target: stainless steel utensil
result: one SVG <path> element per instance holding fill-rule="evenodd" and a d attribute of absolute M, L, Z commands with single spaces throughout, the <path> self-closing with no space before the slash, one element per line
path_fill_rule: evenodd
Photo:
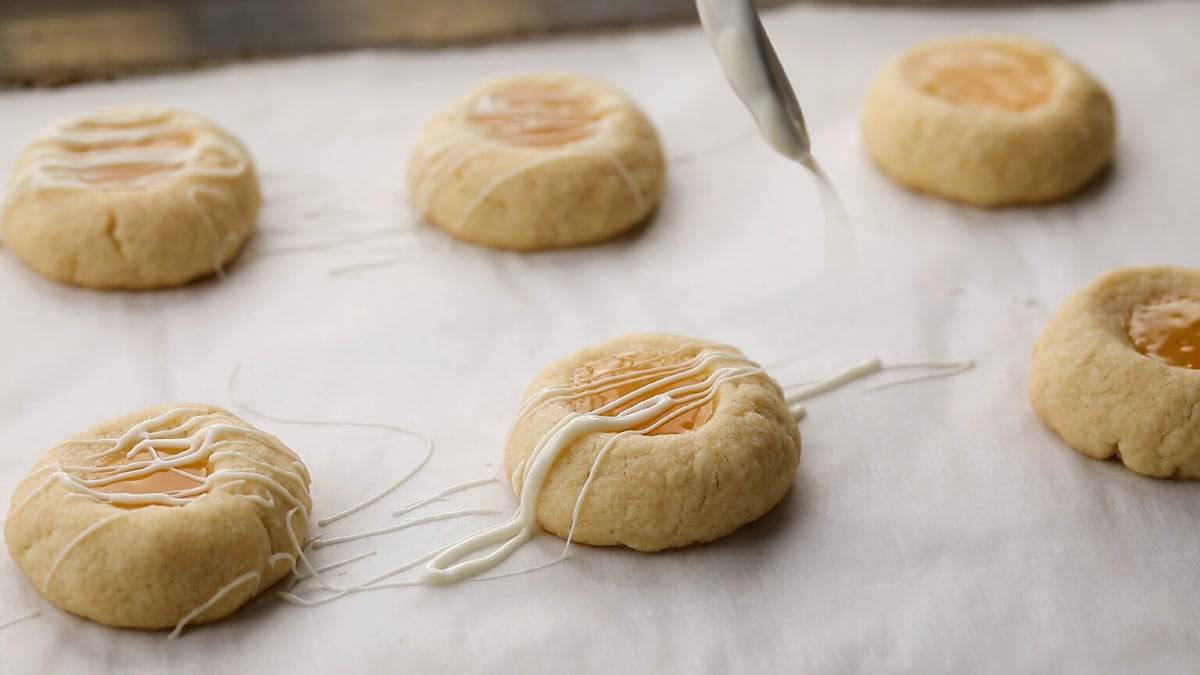
<path fill-rule="evenodd" d="M 811 144 L 801 109 L 789 80 L 763 27 L 752 0 L 696 0 L 701 22 L 717 53 L 727 78 L 735 91 L 750 111 L 764 137 L 773 148 L 790 159 L 806 163 L 811 155 Z"/>

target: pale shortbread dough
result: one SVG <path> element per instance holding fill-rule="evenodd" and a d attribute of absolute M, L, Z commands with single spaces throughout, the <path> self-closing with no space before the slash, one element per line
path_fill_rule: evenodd
<path fill-rule="evenodd" d="M 1112 160 L 1115 129 L 1113 106 L 1106 91 L 1083 69 L 1048 46 L 1029 39 L 1006 36 L 981 36 L 932 41 L 914 48 L 885 65 L 867 95 L 863 117 L 865 148 L 876 163 L 895 181 L 913 189 L 968 204 L 992 207 L 1045 202 L 1072 195 L 1097 175 Z"/>
<path fill-rule="evenodd" d="M 207 494 L 183 506 L 115 506 L 77 495 L 56 481 L 43 488 L 49 473 L 36 471 L 51 464 L 96 466 L 88 457 L 105 446 L 68 441 L 51 448 L 14 492 L 4 534 L 9 552 L 38 591 L 59 608 L 107 625 L 153 629 L 170 628 L 242 575 L 258 574 L 235 588 L 190 622 L 199 623 L 223 618 L 291 572 L 297 551 L 284 520 L 296 506 L 287 495 L 253 480 L 233 485 L 234 477 L 222 478 Z M 253 472 L 270 476 L 303 506 L 291 518 L 296 540 L 304 542 L 311 505 L 308 473 L 296 458 L 254 438 L 227 433 L 220 449 L 245 455 L 216 457 L 208 465 L 209 474 L 219 470 Z M 116 438 L 142 421 L 186 405 L 217 417 L 200 421 L 201 429 L 217 422 L 252 429 L 246 422 L 215 406 L 188 403 L 151 407 L 101 424 L 73 438 Z M 69 544 L 91 527 L 123 511 L 127 514 L 99 527 L 67 550 Z M 177 422 L 187 420 L 191 414 L 173 418 Z"/>
<path fill-rule="evenodd" d="M 1149 476 L 1200 479 L 1200 370 L 1171 365 L 1137 352 L 1128 335 L 1128 323 L 1134 308 L 1169 296 L 1200 296 L 1200 272 L 1179 267 L 1121 268 L 1102 277 L 1069 298 L 1045 328 L 1034 350 L 1030 387 L 1031 400 L 1040 417 L 1074 449 L 1097 460 L 1117 456 L 1130 470 Z"/>
<path fill-rule="evenodd" d="M 800 437 L 796 421 L 789 413 L 779 386 L 766 374 L 749 379 L 721 383 L 712 416 L 698 428 L 674 434 L 626 437 L 616 444 L 602 462 L 582 508 L 573 540 L 590 545 L 621 545 L 648 552 L 718 539 L 761 517 L 780 501 L 793 483 L 799 459 Z M 565 539 L 577 497 L 598 452 L 610 434 L 592 433 L 565 448 L 551 470 L 538 501 L 537 518 L 542 528 Z M 661 355 L 686 347 L 678 358 L 692 357 L 703 347 L 718 348 L 741 356 L 736 349 L 696 339 L 660 334 L 622 336 L 583 350 L 543 368 L 529 387 L 530 395 L 548 386 L 573 384 L 578 369 L 620 354 Z M 561 418 L 575 410 L 570 402 L 552 401 L 516 425 L 506 448 L 505 465 L 509 475 L 528 457 L 537 443 Z"/>
<path fill-rule="evenodd" d="M 408 166 L 409 199 L 422 216 L 459 238 L 498 248 L 525 250 L 574 246 L 611 238 L 644 221 L 658 204 L 664 186 L 665 162 L 654 127 L 623 93 L 604 83 L 570 74 L 534 74 L 507 78 L 482 84 L 432 119 L 422 130 Z"/>
<path fill-rule="evenodd" d="M 194 113 L 144 105 L 108 109 L 51 124 L 27 149 L 13 168 L 8 196 L 0 217 L 0 234 L 15 254 L 33 269 L 56 281 L 94 288 L 147 289 L 179 285 L 221 269 L 237 255 L 254 228 L 261 201 L 258 180 L 249 153 L 235 138 Z"/>

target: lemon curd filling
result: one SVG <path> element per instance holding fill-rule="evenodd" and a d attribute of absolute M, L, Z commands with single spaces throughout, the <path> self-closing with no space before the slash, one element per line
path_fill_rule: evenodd
<path fill-rule="evenodd" d="M 654 359 L 654 355 L 634 352 L 626 352 L 589 363 L 577 369 L 574 378 L 574 384 L 583 385 L 604 378 L 634 373 L 643 368 L 642 364 L 653 359 L 655 366 L 671 365 L 671 361 Z M 717 401 L 715 397 L 703 404 L 677 416 L 646 434 L 653 435 L 678 434 L 698 429 L 710 419 L 715 409 Z M 634 380 L 603 391 L 573 399 L 571 404 L 577 412 L 590 412 L 646 386 L 649 382 L 642 380 Z M 610 414 L 615 415 L 666 391 L 686 385 L 702 382 L 708 373 L 703 373 L 691 378 L 679 380 L 653 387 L 612 410 Z M 674 361 L 679 362 L 687 359 L 681 357 Z"/>
<path fill-rule="evenodd" d="M 929 95 L 957 104 L 1013 111 L 1024 111 L 1035 107 L 1047 101 L 1053 86 L 1053 80 L 1046 59 L 1007 47 L 993 44 L 958 44 L 931 47 L 911 57 L 906 64 L 906 72 L 916 86 Z"/>
<path fill-rule="evenodd" d="M 203 485 L 207 474 L 207 466 L 203 464 L 159 470 L 147 475 L 111 483 L 96 488 L 99 492 L 124 494 L 167 494 L 183 490 L 191 490 Z M 105 468 L 126 467 L 122 470 L 129 470 L 129 463 L 149 461 L 153 459 L 150 453 L 143 452 L 128 460 Z"/>
<path fill-rule="evenodd" d="M 493 138 L 515 145 L 540 146 L 553 146 L 584 140 L 594 134 L 593 123 L 600 118 L 590 97 L 570 92 L 563 87 L 546 84 L 517 83 L 489 92 L 478 100 L 467 115 L 467 121 Z"/>
<path fill-rule="evenodd" d="M 1140 305 L 1131 312 L 1127 328 L 1128 335 L 1135 349 L 1141 353 L 1173 366 L 1200 370 L 1200 298 L 1187 296 L 1165 298 Z"/>

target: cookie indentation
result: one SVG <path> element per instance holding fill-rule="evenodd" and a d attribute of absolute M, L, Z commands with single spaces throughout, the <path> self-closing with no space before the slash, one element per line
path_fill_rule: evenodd
<path fill-rule="evenodd" d="M 60 123 L 35 144 L 31 152 L 37 168 L 48 181 L 71 184 L 81 187 L 104 188 L 145 187 L 182 171 L 191 158 L 196 138 L 177 124 L 169 113 L 153 113 L 140 116 L 116 116 L 109 118 L 102 114 Z"/>
<path fill-rule="evenodd" d="M 966 42 L 957 42 L 930 48 L 914 55 L 908 61 L 906 70 L 913 83 L 925 93 L 955 104 L 1024 112 L 1043 103 L 1049 98 L 1054 82 L 1047 59 L 998 44 Z"/>
<path fill-rule="evenodd" d="M 1164 298 L 1141 305 L 1133 309 L 1129 318 L 1127 330 L 1131 342 L 1138 352 L 1173 366 L 1200 370 L 1200 297 L 1190 296 Z"/>
<path fill-rule="evenodd" d="M 208 471 L 207 464 L 200 463 L 192 465 L 170 468 L 161 468 L 146 475 L 119 481 L 96 487 L 100 492 L 144 495 L 149 494 L 171 494 L 204 486 Z M 143 452 L 129 460 L 106 468 L 123 468 L 127 470 L 140 465 L 152 465 L 154 458 L 149 452 Z"/>
<path fill-rule="evenodd" d="M 577 412 L 585 413 L 594 411 L 618 399 L 637 392 L 639 393 L 606 413 L 616 415 L 656 396 L 683 386 L 701 384 L 708 373 L 702 373 L 692 377 L 667 380 L 650 374 L 639 376 L 639 372 L 680 363 L 688 359 L 682 355 L 653 354 L 635 351 L 627 351 L 584 364 L 575 371 L 574 385 L 609 383 L 571 401 L 572 405 Z M 698 429 L 711 418 L 717 403 L 715 396 L 704 404 L 681 413 L 649 431 L 645 435 L 679 434 Z M 665 411 L 663 417 L 669 417 L 676 409 Z"/>
<path fill-rule="evenodd" d="M 468 122 L 493 138 L 515 145 L 538 146 L 555 146 L 581 141 L 590 137 L 595 133 L 594 125 L 601 116 L 591 97 L 573 92 L 561 85 L 544 82 L 514 82 L 488 92 L 478 98 L 467 115 Z"/>

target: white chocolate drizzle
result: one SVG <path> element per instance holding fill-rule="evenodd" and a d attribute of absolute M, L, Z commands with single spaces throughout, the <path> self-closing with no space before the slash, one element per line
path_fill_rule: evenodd
<path fill-rule="evenodd" d="M 584 436 L 593 433 L 613 433 L 598 453 L 575 504 L 567 546 L 570 542 L 589 487 L 604 457 L 615 444 L 627 436 L 648 434 L 670 421 L 711 401 L 724 383 L 752 377 L 766 377 L 765 371 L 743 357 L 726 351 L 706 347 L 680 363 L 629 370 L 581 385 L 547 388 L 533 395 L 522 407 L 518 420 L 549 402 L 584 398 L 632 384 L 641 386 L 590 412 L 574 412 L 563 417 L 541 440 L 525 463 L 513 474 L 514 488 L 520 492 L 519 507 L 507 521 L 464 538 L 433 558 L 427 565 L 423 579 L 429 583 L 448 583 L 475 576 L 496 566 L 533 535 L 535 530 L 537 500 L 551 467 L 562 451 Z M 497 543 L 498 548 L 483 555 L 463 561 L 468 556 Z"/>
<path fill-rule="evenodd" d="M 686 345 L 677 350 L 638 360 L 614 375 L 608 375 L 591 382 L 542 389 L 527 398 L 517 412 L 514 427 L 541 407 L 556 401 L 572 401 L 620 389 L 635 388 L 591 412 L 571 412 L 557 422 L 510 477 L 519 496 L 517 507 L 509 518 L 430 551 L 357 584 L 334 585 L 321 574 L 377 554 L 377 550 L 317 567 L 301 549 L 291 587 L 275 593 L 285 602 L 312 608 L 355 593 L 418 586 L 501 579 L 540 571 L 565 561 L 590 488 L 606 456 L 625 436 L 644 435 L 714 399 L 721 384 L 758 376 L 766 377 L 766 372 L 744 358 L 717 348 Z M 530 539 L 536 531 L 536 503 L 554 460 L 577 439 L 597 431 L 611 434 L 596 456 L 576 500 L 562 554 L 540 565 L 503 574 L 485 575 Z M 800 403 L 886 370 L 931 369 L 935 371 L 882 385 L 888 387 L 957 374 L 972 367 L 972 362 L 914 362 L 885 364 L 879 359 L 871 359 L 822 381 L 811 382 L 785 400 L 798 419 L 805 413 Z M 346 543 L 441 520 L 494 513 L 492 509 L 466 508 L 404 520 L 393 526 L 335 537 L 318 537 L 311 542 L 314 549 Z M 394 515 L 405 515 L 458 492 L 497 482 L 491 477 L 456 484 L 395 510 Z M 401 574 L 425 565 L 421 578 L 395 580 Z M 696 350 L 696 355 L 673 364 L 672 359 L 689 350 Z M 303 422 L 264 415 L 270 419 Z M 317 587 L 298 587 L 311 582 Z"/>
<path fill-rule="evenodd" d="M 186 625 L 209 609 L 231 592 L 250 581 L 254 581 L 256 585 L 254 595 L 258 592 L 262 577 L 261 573 L 257 571 L 250 571 L 237 578 L 220 589 L 204 603 L 187 613 L 177 624 L 174 629 L 168 636 L 169 641 L 175 639 L 179 636 Z"/>
<path fill-rule="evenodd" d="M 565 558 L 590 486 L 605 456 L 621 439 L 630 435 L 648 433 L 678 416 L 712 400 L 720 384 L 733 379 L 765 375 L 765 371 L 750 362 L 725 352 L 706 349 L 680 364 L 656 366 L 646 362 L 643 368 L 611 376 L 583 385 L 548 388 L 536 393 L 526 401 L 518 415 L 518 421 L 538 407 L 551 401 L 584 397 L 634 383 L 641 387 L 590 413 L 571 413 L 559 421 L 539 443 L 528 461 L 514 472 L 513 485 L 521 494 L 517 511 L 507 521 L 464 538 L 430 560 L 423 579 L 428 583 L 444 583 L 463 580 L 494 567 L 531 536 L 536 523 L 536 503 L 549 469 L 563 449 L 584 435 L 597 432 L 613 434 L 598 452 L 574 506 L 571 523 L 561 559 Z M 827 393 L 856 380 L 886 369 L 929 367 L 946 371 L 893 382 L 886 387 L 959 373 L 971 367 L 971 362 L 913 362 L 886 366 L 878 359 L 873 359 L 787 397 L 789 408 L 798 418 L 804 415 L 800 402 Z M 613 416 L 610 412 L 672 382 L 678 385 Z M 496 544 L 501 546 L 486 554 L 463 562 L 455 562 L 477 551 Z M 712 368 L 701 384 L 688 381 Z"/>
<path fill-rule="evenodd" d="M 444 501 L 445 497 L 468 489 L 498 482 L 497 478 L 485 478 L 461 482 L 444 489 L 433 495 L 415 501 L 392 512 L 393 517 L 401 516 L 426 505 L 435 502 Z"/>
<path fill-rule="evenodd" d="M 9 180 L 10 192 L 56 190 L 140 190 L 173 178 L 230 179 L 245 175 L 251 167 L 244 151 L 235 143 L 217 134 L 187 127 L 176 112 L 155 105 L 103 111 L 53 122 L 34 140 Z M 231 231 L 222 235 L 213 215 L 212 202 L 224 207 L 233 207 L 231 196 L 210 185 L 194 182 L 185 186 L 186 195 L 199 215 L 199 221 L 214 241 L 214 271 L 219 278 L 225 278 L 224 261 L 238 237 Z M 117 253 L 121 253 L 116 233 L 110 231 Z"/>
<path fill-rule="evenodd" d="M 69 554 L 81 543 L 97 531 L 114 521 L 128 516 L 133 511 L 118 511 L 100 520 L 81 531 L 61 550 L 52 563 L 42 583 L 42 593 L 48 592 L 50 584 L 61 564 Z"/>
<path fill-rule="evenodd" d="M 352 260 L 366 258 L 367 262 L 342 263 L 328 270 L 327 274 L 332 277 L 399 264 L 407 259 L 406 254 L 411 251 L 412 237 L 420 232 L 417 228 L 419 220 L 409 209 L 399 214 L 399 222 L 384 229 L 359 227 L 350 224 L 366 217 L 354 204 L 360 202 L 376 204 L 394 199 L 398 205 L 407 201 L 402 195 L 393 195 L 391 184 L 383 189 L 371 183 L 338 186 L 335 178 L 313 174 L 299 174 L 268 170 L 258 172 L 265 189 L 263 201 L 265 219 L 279 224 L 256 227 L 256 237 L 249 243 L 245 256 L 266 257 L 316 253 L 353 256 Z M 271 216 L 278 209 L 278 217 Z"/>
<path fill-rule="evenodd" d="M 292 506 L 288 525 L 295 551 L 272 551 L 264 566 L 270 570 L 283 561 L 292 566 L 301 549 L 291 525 L 292 516 L 302 511 L 306 522 L 311 515 L 303 501 L 280 481 L 284 478 L 306 486 L 311 479 L 299 457 L 272 435 L 241 424 L 227 414 L 191 406 L 180 406 L 136 424 L 116 439 L 85 438 L 71 439 L 55 445 L 102 445 L 106 448 L 82 457 L 79 464 L 69 465 L 58 462 L 41 467 L 32 474 L 48 473 L 48 477 L 13 507 L 13 513 L 55 484 L 66 489 L 66 498 L 83 498 L 114 509 L 78 533 L 57 553 L 41 585 L 46 594 L 62 564 L 77 547 L 97 532 L 137 512 L 136 508 L 118 508 L 151 506 L 182 507 L 216 492 L 253 483 L 265 488 L 265 495 L 249 492 L 235 496 L 272 508 L 277 496 Z M 143 493 L 104 491 L 109 486 L 141 479 L 166 471 L 196 483 L 195 487 Z M 186 625 L 251 578 L 261 581 L 262 573 L 253 569 L 226 585 L 204 603 L 183 616 L 169 637 L 177 637 Z M 291 459 L 291 469 L 273 466 L 232 448 L 240 439 L 252 439 Z M 226 459 L 254 468 L 223 468 L 207 471 L 203 478 L 182 469 L 195 466 L 209 467 Z"/>
<path fill-rule="evenodd" d="M 17 617 L 0 623 L 0 631 L 23 622 L 31 620 L 40 617 L 43 613 L 39 610 L 36 610 Z"/>
<path fill-rule="evenodd" d="M 423 443 L 424 450 L 417 464 L 403 476 L 372 496 L 331 516 L 321 518 L 317 523 L 324 527 L 356 513 L 387 497 L 413 477 L 428 463 L 433 453 L 433 444 L 431 439 L 419 433 L 406 428 L 381 423 L 310 420 L 299 420 L 276 416 L 261 411 L 235 400 L 239 407 L 257 416 L 279 423 L 319 427 L 354 427 L 386 430 L 417 439 Z M 229 391 L 234 391 L 237 378 L 241 368 L 240 364 L 231 372 L 228 382 Z"/>
<path fill-rule="evenodd" d="M 934 371 L 878 385 L 865 389 L 864 393 L 886 389 L 926 380 L 947 377 L 959 374 L 974 367 L 974 362 L 970 360 L 960 361 L 917 361 L 886 364 L 878 358 L 872 358 L 860 364 L 846 369 L 824 380 L 801 383 L 785 387 L 785 391 L 801 387 L 802 389 L 787 396 L 785 400 L 791 412 L 798 422 L 807 415 L 802 402 L 837 389 L 860 379 L 885 371 L 912 369 L 930 369 Z"/>
<path fill-rule="evenodd" d="M 352 585 L 335 585 L 320 575 L 325 572 L 377 554 L 377 550 L 317 567 L 301 550 L 291 584 L 275 594 L 290 604 L 308 607 L 323 605 L 350 594 L 463 581 L 487 581 L 535 572 L 566 561 L 577 522 L 586 503 L 587 493 L 605 457 L 623 437 L 647 433 L 712 400 L 722 384 L 749 377 L 766 376 L 761 368 L 737 355 L 715 347 L 684 345 L 676 350 L 631 362 L 620 371 L 582 384 L 549 387 L 534 393 L 524 401 L 515 418 L 514 427 L 541 407 L 556 401 L 568 402 L 616 390 L 635 389 L 588 413 L 572 412 L 563 418 L 539 441 L 528 461 L 515 468 L 512 478 L 520 502 L 510 517 Z M 549 561 L 517 571 L 483 576 L 531 538 L 536 530 L 535 508 L 545 477 L 558 454 L 574 440 L 593 432 L 611 433 L 594 460 L 573 509 L 571 525 L 561 555 Z M 851 382 L 885 370 L 932 368 L 935 372 L 887 384 L 892 386 L 959 373 L 971 366 L 970 362 L 919 361 L 886 365 L 878 359 L 872 359 L 823 381 L 809 382 L 805 388 L 786 399 L 803 416 L 800 402 L 829 392 Z M 331 546 L 383 534 L 419 524 L 468 515 L 485 515 L 486 509 L 464 509 L 401 522 L 398 526 L 335 537 L 317 537 L 312 545 Z M 443 500 L 455 493 L 496 482 L 491 478 L 461 482 L 393 511 L 398 516 Z M 425 564 L 421 578 L 396 580 L 397 576 Z M 673 362 L 690 349 L 697 351 L 693 357 Z M 476 558 L 471 555 L 496 547 Z"/>
<path fill-rule="evenodd" d="M 406 519 L 397 524 L 364 532 L 335 537 L 325 538 L 320 537 L 313 540 L 311 544 L 314 549 L 318 549 L 328 546 L 345 543 L 411 528 L 418 525 L 471 515 L 492 515 L 501 513 L 500 509 L 470 508 Z"/>
<path fill-rule="evenodd" d="M 604 452 L 626 435 L 648 433 L 712 400 L 723 383 L 765 374 L 762 370 L 739 355 L 718 349 L 686 346 L 630 364 L 630 370 L 581 385 L 548 388 L 530 397 L 521 408 L 517 422 L 541 406 L 556 401 L 570 401 L 633 385 L 635 389 L 588 413 L 572 413 L 558 423 L 542 442 L 514 479 L 520 487 L 521 504 L 507 520 L 429 552 L 363 582 L 347 586 L 336 586 L 319 576 L 322 569 L 310 563 L 303 551 L 299 557 L 297 580 L 315 582 L 317 589 L 280 591 L 276 594 L 289 603 L 307 606 L 320 605 L 352 593 L 474 579 L 497 579 L 533 572 L 563 561 L 566 553 L 555 560 L 527 569 L 486 577 L 477 576 L 501 563 L 536 532 L 534 505 L 544 479 L 555 457 L 574 440 L 593 431 L 612 431 L 616 436 L 606 444 Z M 486 515 L 483 509 L 464 509 L 417 519 L 409 519 L 395 526 L 333 538 L 319 538 L 313 543 L 328 546 L 386 533 L 418 524 L 465 515 Z M 462 482 L 396 510 L 396 515 L 403 515 L 463 490 L 492 483 L 494 478 Z M 421 579 L 393 581 L 394 577 L 425 563 L 427 567 Z M 659 364 L 691 348 L 697 354 L 678 363 Z M 477 551 L 499 543 L 499 548 L 479 557 L 463 560 Z M 576 506 L 577 515 L 587 494 L 583 491 Z M 325 595 L 312 598 L 310 590 Z M 654 391 L 655 395 L 639 401 Z"/>
<path fill-rule="evenodd" d="M 583 384 L 548 387 L 529 396 L 518 410 L 514 427 L 541 407 L 556 401 L 571 401 L 613 391 L 635 389 L 588 413 L 571 412 L 557 422 L 540 441 L 527 461 L 515 469 L 512 480 L 520 502 L 510 517 L 358 584 L 338 587 L 309 573 L 319 588 L 278 593 L 287 602 L 307 606 L 320 605 L 352 593 L 471 580 L 488 580 L 528 573 L 562 562 L 567 554 L 590 487 L 604 459 L 618 442 L 633 434 L 645 434 L 713 399 L 720 384 L 746 377 L 765 376 L 765 371 L 742 357 L 711 347 L 684 346 L 677 350 L 636 361 L 621 371 Z M 531 538 L 536 530 L 536 503 L 550 467 L 561 452 L 582 436 L 595 432 L 611 434 L 597 454 L 574 505 L 571 524 L 561 556 L 533 568 L 490 576 L 481 575 L 498 565 Z M 926 367 L 939 371 L 893 383 L 899 384 L 961 372 L 970 362 L 915 362 L 884 365 L 880 359 L 872 359 L 825 380 L 813 383 L 786 399 L 796 417 L 804 415 L 800 402 L 829 392 L 854 381 L 882 371 Z M 492 481 L 486 480 L 459 484 L 397 510 L 397 516 L 434 502 L 451 492 Z M 402 528 L 387 528 L 326 540 L 326 545 L 361 539 Z M 392 581 L 397 575 L 423 564 L 426 568 L 420 580 Z M 671 362 L 689 349 L 696 349 L 696 355 L 678 362 Z M 472 508 L 440 515 L 477 514 Z"/>
<path fill-rule="evenodd" d="M 35 139 L 22 164 L 9 180 L 13 190 L 28 189 L 36 191 L 50 189 L 99 190 L 108 189 L 142 189 L 165 179 L 180 177 L 215 178 L 232 178 L 245 174 L 249 167 L 245 154 L 238 146 L 212 133 L 197 133 L 181 123 L 174 112 L 160 107 L 146 106 L 97 112 L 52 123 Z M 137 166 L 143 170 L 122 177 L 118 170 Z"/>
<path fill-rule="evenodd" d="M 884 365 L 882 370 L 923 369 L 930 369 L 935 372 L 924 373 L 873 386 L 865 389 L 864 393 L 883 390 L 927 380 L 938 379 L 954 376 L 973 368 L 975 364 L 971 359 L 961 361 L 918 361 Z"/>
<path fill-rule="evenodd" d="M 292 581 L 275 595 L 289 603 L 309 607 L 325 604 L 349 594 L 430 584 L 494 580 L 536 572 L 565 561 L 589 490 L 606 455 L 624 437 L 646 434 L 715 399 L 721 386 L 748 378 L 768 378 L 765 370 L 741 356 L 718 347 L 689 345 L 631 363 L 618 372 L 581 384 L 547 387 L 526 398 L 519 410 L 513 427 L 538 409 L 553 402 L 569 402 L 609 392 L 628 391 L 589 412 L 571 412 L 558 421 L 537 444 L 527 461 L 518 466 L 511 477 L 520 501 L 510 517 L 357 583 L 339 587 L 321 575 L 379 554 L 377 549 L 318 566 L 310 560 L 304 548 L 319 549 L 453 518 L 495 514 L 494 509 L 468 508 L 406 519 L 394 525 L 351 534 L 300 541 L 293 524 L 296 516 L 311 517 L 302 504 L 270 477 L 254 478 L 254 473 L 213 471 L 202 480 L 214 489 L 260 479 L 267 486 L 272 505 L 276 492 L 292 505 L 285 522 L 289 541 L 296 551 L 272 553 L 267 567 L 283 562 L 292 565 Z M 68 473 L 80 467 L 48 466 L 55 473 L 22 501 L 22 505 L 64 474 L 79 486 L 72 494 L 88 498 L 134 499 L 139 504 L 140 496 L 105 495 L 88 486 L 85 481 L 117 482 L 120 475 L 139 476 L 145 462 L 172 470 L 191 463 L 174 461 L 182 453 L 207 452 L 211 460 L 230 450 L 214 451 L 224 441 L 206 429 L 239 430 L 261 440 L 274 438 L 256 430 L 214 422 L 218 415 L 181 407 L 140 424 L 116 439 L 74 439 L 63 443 L 110 445 L 85 459 L 103 459 L 119 449 L 133 468 L 113 467 L 99 478 L 81 478 Z M 550 469 L 563 450 L 590 433 L 611 433 L 597 454 L 574 505 L 570 527 L 561 556 L 529 568 L 483 577 L 536 533 L 536 504 Z M 785 399 L 797 419 L 805 413 L 800 403 L 881 371 L 926 368 L 935 371 L 888 383 L 867 391 L 957 374 L 972 367 L 972 362 L 920 361 L 886 364 L 874 358 L 821 381 L 807 383 Z M 407 429 L 383 424 L 292 420 L 246 409 L 274 421 L 321 426 L 361 426 L 386 429 L 426 440 L 428 450 L 416 467 L 387 489 L 337 516 L 343 518 L 383 499 L 424 466 L 433 446 L 426 438 Z M 253 569 L 231 581 L 183 617 L 169 636 L 173 640 L 191 622 L 237 589 L 253 581 L 257 592 L 263 574 Z M 496 482 L 494 478 L 463 481 L 393 511 L 402 516 L 460 492 Z M 97 522 L 64 549 L 54 567 L 85 537 L 131 511 L 123 511 Z M 202 497 L 189 489 L 157 495 L 154 503 L 173 504 Z M 426 567 L 420 579 L 394 580 L 397 576 L 422 565 Z M 193 416 L 169 429 L 156 428 L 185 413 Z M 674 363 L 670 360 L 693 348 L 695 355 Z M 150 460 L 133 460 L 143 451 L 152 455 Z M 298 460 L 292 464 L 298 473 L 304 471 Z M 212 485 L 223 473 L 228 480 Z M 297 588 L 310 582 L 317 588 Z"/>
<path fill-rule="evenodd" d="M 293 577 L 286 589 L 276 591 L 276 595 L 289 603 L 304 606 L 316 606 L 355 592 L 415 585 L 421 582 L 387 582 L 391 578 L 425 562 L 440 550 L 432 552 L 376 576 L 363 583 L 349 586 L 337 586 L 322 577 L 322 573 L 376 555 L 376 550 L 318 567 L 310 561 L 304 549 L 309 547 L 316 549 L 355 541 L 428 523 L 466 516 L 495 514 L 494 509 L 466 509 L 403 521 L 396 526 L 334 537 L 318 536 L 306 542 L 300 542 L 291 525 L 294 509 L 286 520 L 289 539 L 299 550 L 293 570 Z M 231 373 L 228 383 L 231 394 L 237 405 L 250 413 L 279 423 L 321 427 L 335 427 L 344 426 L 387 430 L 422 441 L 425 449 L 417 464 L 399 479 L 365 500 L 333 516 L 321 519 L 318 524 L 323 527 L 368 507 L 387 497 L 423 468 L 432 456 L 433 444 L 427 436 L 403 427 L 371 422 L 319 421 L 296 419 L 269 414 L 239 401 L 235 394 L 240 365 Z M 498 481 L 494 477 L 461 482 L 395 510 L 394 516 L 404 515 L 432 503 L 443 501 L 451 495 Z M 316 584 L 320 590 L 330 595 L 315 600 L 303 597 L 291 589 L 309 580 Z"/>
<path fill-rule="evenodd" d="M 373 549 L 363 553 L 340 560 L 325 564 L 315 569 L 316 573 L 322 573 L 343 567 L 367 558 L 375 556 L 379 553 L 379 549 Z M 296 573 L 295 578 L 298 581 L 308 577 L 309 574 Z"/>
<path fill-rule="evenodd" d="M 521 145 L 558 145 L 588 137 L 595 132 L 597 118 L 604 114 L 593 103 L 592 97 L 586 92 L 571 92 L 569 88 L 557 90 L 532 84 L 522 86 L 510 84 L 492 88 L 476 99 L 467 116 L 474 125 L 494 137 Z"/>
<path fill-rule="evenodd" d="M 479 114 L 504 115 L 498 128 L 506 133 L 519 134 L 531 130 L 565 133 L 573 129 L 580 133 L 564 135 L 561 142 L 523 144 L 516 146 L 528 149 L 529 157 L 491 178 L 459 211 L 455 226 L 461 230 L 476 210 L 501 187 L 509 181 L 534 169 L 554 162 L 572 158 L 598 156 L 610 164 L 627 189 L 638 210 L 646 208 L 646 198 L 640 184 L 619 156 L 608 147 L 605 132 L 614 122 L 612 114 L 624 104 L 617 96 L 598 96 L 591 91 L 577 95 L 590 99 L 587 112 L 583 114 L 562 109 L 553 105 L 530 108 L 512 105 L 506 97 L 483 93 L 455 112 L 450 121 L 450 137 L 445 141 L 422 148 L 423 155 L 430 160 L 414 184 L 413 203 L 420 213 L 427 214 L 437 193 L 448 179 L 474 158 L 492 152 L 498 146 L 510 143 L 472 122 L 471 117 Z M 551 102 L 555 100 L 555 94 L 546 93 L 540 97 Z M 536 96 L 531 92 L 522 92 L 523 97 Z M 496 128 L 496 122 L 489 122 L 489 126 Z"/>

